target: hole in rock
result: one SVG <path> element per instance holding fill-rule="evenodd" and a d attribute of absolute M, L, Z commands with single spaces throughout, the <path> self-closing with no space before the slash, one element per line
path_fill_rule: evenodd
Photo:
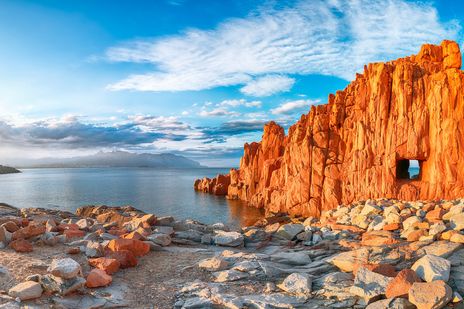
<path fill-rule="evenodd" d="M 401 179 L 412 180 L 419 179 L 420 175 L 421 163 L 419 160 L 414 160 L 402 159 L 397 161 L 396 171 L 396 175 L 397 179 Z"/>

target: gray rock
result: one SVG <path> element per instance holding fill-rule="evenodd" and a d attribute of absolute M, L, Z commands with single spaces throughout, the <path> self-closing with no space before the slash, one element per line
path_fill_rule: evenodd
<path fill-rule="evenodd" d="M 357 271 L 354 283 L 350 290 L 351 293 L 360 297 L 368 304 L 379 299 L 384 294 L 388 283 L 393 279 L 371 271 L 361 266 Z"/>
<path fill-rule="evenodd" d="M 279 252 L 279 253 L 272 255 L 271 256 L 271 261 L 281 263 L 292 265 L 305 265 L 311 263 L 311 259 L 310 259 L 309 255 L 303 252 Z"/>
<path fill-rule="evenodd" d="M 411 269 L 415 271 L 420 278 L 427 282 L 430 282 L 438 280 L 442 280 L 446 282 L 449 280 L 451 265 L 449 261 L 443 258 L 433 255 L 428 254 L 417 261 L 412 265 Z"/>
<path fill-rule="evenodd" d="M 51 275 L 45 275 L 41 277 L 40 282 L 41 285 L 45 291 L 53 293 L 57 293 L 63 296 L 80 289 L 84 287 L 86 280 L 81 277 L 75 277 L 71 279 L 65 279 Z"/>
<path fill-rule="evenodd" d="M 212 235 L 210 234 L 204 234 L 201 238 L 201 243 L 204 244 L 208 245 L 212 245 L 214 240 L 213 239 Z"/>
<path fill-rule="evenodd" d="M 293 240 L 296 236 L 298 234 L 304 231 L 304 225 L 302 224 L 288 223 L 290 224 L 285 224 L 281 226 L 280 227 L 275 234 L 275 236 L 285 239 L 289 240 Z"/>
<path fill-rule="evenodd" d="M 444 258 L 446 258 L 450 256 L 456 251 L 463 248 L 462 244 L 449 242 L 447 241 L 435 241 L 429 245 L 425 246 L 422 248 L 425 252 L 426 254 L 438 256 Z"/>
<path fill-rule="evenodd" d="M 294 295 L 290 295 L 282 293 L 276 293 L 272 294 L 249 295 L 241 297 L 245 308 L 267 309 L 274 308 L 301 308 L 305 303 L 308 297 Z M 313 308 L 312 306 L 307 308 Z"/>
<path fill-rule="evenodd" d="M 199 242 L 197 243 L 201 242 L 201 239 L 203 235 L 203 233 L 196 230 L 190 229 L 191 230 L 183 231 L 179 231 L 175 232 L 175 237 L 179 239 L 192 240 L 190 241 Z"/>
<path fill-rule="evenodd" d="M 251 272 L 259 268 L 260 266 L 258 262 L 245 260 L 237 263 L 233 266 L 233 269 L 236 270 L 243 272 Z"/>
<path fill-rule="evenodd" d="M 225 246 L 234 247 L 243 246 L 244 242 L 244 238 L 243 235 L 237 232 L 233 232 L 217 231 L 215 236 L 214 237 L 214 241 L 216 245 L 221 246 Z"/>
<path fill-rule="evenodd" d="M 310 277 L 306 274 L 297 273 L 293 273 L 286 277 L 284 281 L 278 287 L 288 293 L 296 295 L 305 296 L 309 296 L 312 290 L 312 281 Z"/>
<path fill-rule="evenodd" d="M 104 248 L 100 243 L 93 241 L 89 241 L 86 246 L 85 249 L 85 255 L 88 257 L 95 258 L 104 256 L 105 252 Z"/>
<path fill-rule="evenodd" d="M 49 272 L 53 275 L 64 279 L 69 279 L 74 278 L 79 275 L 82 275 L 82 270 L 80 264 L 78 263 L 74 260 L 70 258 L 66 258 L 62 259 L 54 259 L 50 265 L 47 270 Z"/>
<path fill-rule="evenodd" d="M 213 273 L 215 277 L 215 282 L 224 282 L 235 281 L 243 279 L 249 277 L 248 273 L 239 271 L 232 269 L 230 270 L 226 270 Z"/>
<path fill-rule="evenodd" d="M 157 218 L 155 225 L 158 226 L 167 226 L 173 223 L 174 223 L 174 218 L 171 216 L 164 216 L 166 217 L 161 217 Z"/>
<path fill-rule="evenodd" d="M 365 309 L 412 309 L 416 308 L 415 306 L 406 299 L 402 298 L 388 298 L 390 299 L 385 299 L 377 301 L 368 305 Z"/>
<path fill-rule="evenodd" d="M 22 301 L 26 300 L 35 299 L 41 297 L 43 290 L 40 284 L 36 282 L 32 281 L 25 281 L 13 287 L 9 290 L 9 294 L 11 297 L 18 298 Z"/>
<path fill-rule="evenodd" d="M 167 234 L 160 233 L 157 233 L 150 235 L 147 239 L 161 246 L 168 246 L 170 245 L 172 241 L 171 237 Z"/>
<path fill-rule="evenodd" d="M 350 273 L 339 272 L 335 272 L 326 275 L 313 281 L 313 286 L 316 291 L 318 295 L 322 295 L 326 298 L 335 298 L 339 300 L 345 300 L 343 299 L 353 298 L 350 289 L 354 282 L 354 276 Z"/>
<path fill-rule="evenodd" d="M 339 253 L 327 259 L 327 262 L 332 264 L 337 267 L 341 270 L 345 272 L 352 272 L 354 268 L 355 264 L 359 264 L 366 263 L 368 260 L 369 254 L 369 250 L 366 248 L 359 249 L 345 252 Z"/>
<path fill-rule="evenodd" d="M 14 279 L 11 275 L 9 271 L 4 266 L 0 265 L 0 290 L 8 290 L 15 284 L 15 280 Z"/>
<path fill-rule="evenodd" d="M 170 235 L 174 234 L 174 229 L 170 226 L 156 226 L 156 228 L 154 230 L 155 233 L 158 233 Z"/>

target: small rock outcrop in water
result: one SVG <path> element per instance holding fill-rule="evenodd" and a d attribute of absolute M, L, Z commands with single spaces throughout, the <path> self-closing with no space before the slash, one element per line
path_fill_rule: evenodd
<path fill-rule="evenodd" d="M 16 173 L 20 173 L 20 171 L 12 167 L 0 165 L 0 174 L 5 174 Z"/>
<path fill-rule="evenodd" d="M 327 104 L 315 106 L 285 133 L 283 128 L 272 122 L 265 126 L 262 141 L 245 145 L 239 169 L 230 171 L 230 184 L 227 191 L 228 198 L 244 200 L 251 206 L 263 207 L 273 212 L 285 212 L 296 215 L 319 216 L 323 210 L 331 209 L 340 204 L 348 204 L 361 199 L 388 197 L 408 200 L 454 198 L 464 196 L 464 131 L 459 129 L 464 126 L 464 75 L 461 69 L 461 54 L 457 43 L 444 40 L 440 46 L 427 44 L 422 46 L 419 54 L 385 63 L 375 63 L 365 66 L 363 74 L 357 74 L 356 79 L 343 90 L 329 96 Z M 418 179 L 409 179 L 409 160 L 419 160 L 420 172 Z M 214 192 L 214 185 L 199 187 L 202 191 Z"/>
<path fill-rule="evenodd" d="M 176 221 L 173 217 L 159 218 L 130 207 L 87 206 L 79 209 L 76 214 L 44 209 L 25 209 L 0 216 L 0 307 L 19 308 L 17 301 L 28 301 L 27 305 L 64 308 L 103 308 L 124 307 L 133 308 L 158 307 L 159 302 L 170 289 L 163 288 L 163 293 L 145 290 L 147 296 L 139 295 L 136 303 L 131 298 L 137 289 L 158 276 L 166 276 L 176 284 L 169 304 L 161 307 L 189 308 L 460 308 L 464 291 L 464 224 L 464 200 L 425 202 L 408 202 L 389 199 L 378 199 L 359 202 L 323 212 L 319 219 L 310 218 L 270 217 L 261 220 L 254 225 L 234 231 L 221 223 L 207 225 L 191 220 Z M 190 265 L 178 265 L 178 256 L 184 251 L 193 252 L 202 258 L 190 257 Z M 15 252 L 14 241 L 27 241 L 33 252 Z M 135 287 L 116 288 L 130 273 L 136 273 L 136 278 L 129 283 Z M 160 269 L 154 273 L 144 265 L 151 262 L 167 267 L 166 274 Z M 162 234 L 171 241 L 161 244 L 154 242 Z M 161 253 L 170 251 L 176 254 L 165 261 Z M 46 254 L 53 247 L 59 247 L 60 253 L 52 255 Z M 185 280 L 186 273 L 198 271 L 198 276 Z M 19 257 L 21 269 L 9 270 L 8 264 L 14 267 Z M 172 272 L 172 264 L 182 268 L 180 275 Z M 32 259 L 34 267 L 21 266 L 29 264 Z"/>

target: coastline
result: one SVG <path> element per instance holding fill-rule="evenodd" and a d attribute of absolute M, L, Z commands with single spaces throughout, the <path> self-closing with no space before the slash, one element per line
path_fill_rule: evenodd
<path fill-rule="evenodd" d="M 172 217 L 157 217 L 130 207 L 87 206 L 81 208 L 75 213 L 44 209 L 17 209 L 0 206 L 0 242 L 9 242 L 0 252 L 2 283 L 0 297 L 0 304 L 20 306 L 15 300 L 21 287 L 11 290 L 15 285 L 26 282 L 40 289 L 38 297 L 20 303 L 33 305 L 75 307 L 79 304 L 141 308 L 152 306 L 163 308 L 230 308 L 278 306 L 288 308 L 306 307 L 317 308 L 384 308 L 389 304 L 400 305 L 404 308 L 420 301 L 419 293 L 426 288 L 437 297 L 428 297 L 429 301 L 439 300 L 444 304 L 458 300 L 464 291 L 464 282 L 459 275 L 464 255 L 464 200 L 425 202 L 404 202 L 386 199 L 360 202 L 325 212 L 320 218 L 294 218 L 284 215 L 268 217 L 249 227 L 233 230 L 220 223 L 208 225 L 192 220 L 177 220 Z M 77 271 L 64 279 L 58 276 L 64 275 L 50 266 L 75 262 Z M 414 281 L 398 282 L 404 279 L 404 273 L 414 273 Z M 399 284 L 406 285 L 399 296 L 394 287 Z M 439 271 L 432 263 L 442 263 Z M 430 280 L 431 276 L 439 277 L 442 281 Z"/>

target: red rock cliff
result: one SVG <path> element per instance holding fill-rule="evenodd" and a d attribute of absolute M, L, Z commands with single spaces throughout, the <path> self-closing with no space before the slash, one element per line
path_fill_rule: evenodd
<path fill-rule="evenodd" d="M 315 106 L 295 124 L 289 128 L 287 137 L 282 128 L 272 121 L 264 127 L 263 140 L 259 143 L 245 144 L 243 157 L 238 170 L 232 169 L 227 193 L 229 198 L 241 199 L 256 207 L 263 207 L 274 212 L 287 212 L 294 215 L 317 216 L 324 210 L 363 199 L 387 197 L 409 200 L 428 199 L 448 199 L 464 197 L 464 75 L 461 69 L 461 56 L 458 44 L 451 41 L 444 41 L 440 46 L 424 44 L 419 54 L 385 63 L 375 63 L 365 66 L 363 74 L 357 74 L 356 79 L 343 90 L 329 96 L 328 104 Z M 408 179 L 407 167 L 409 163 L 404 160 L 419 160 L 421 171 L 418 179 Z"/>

